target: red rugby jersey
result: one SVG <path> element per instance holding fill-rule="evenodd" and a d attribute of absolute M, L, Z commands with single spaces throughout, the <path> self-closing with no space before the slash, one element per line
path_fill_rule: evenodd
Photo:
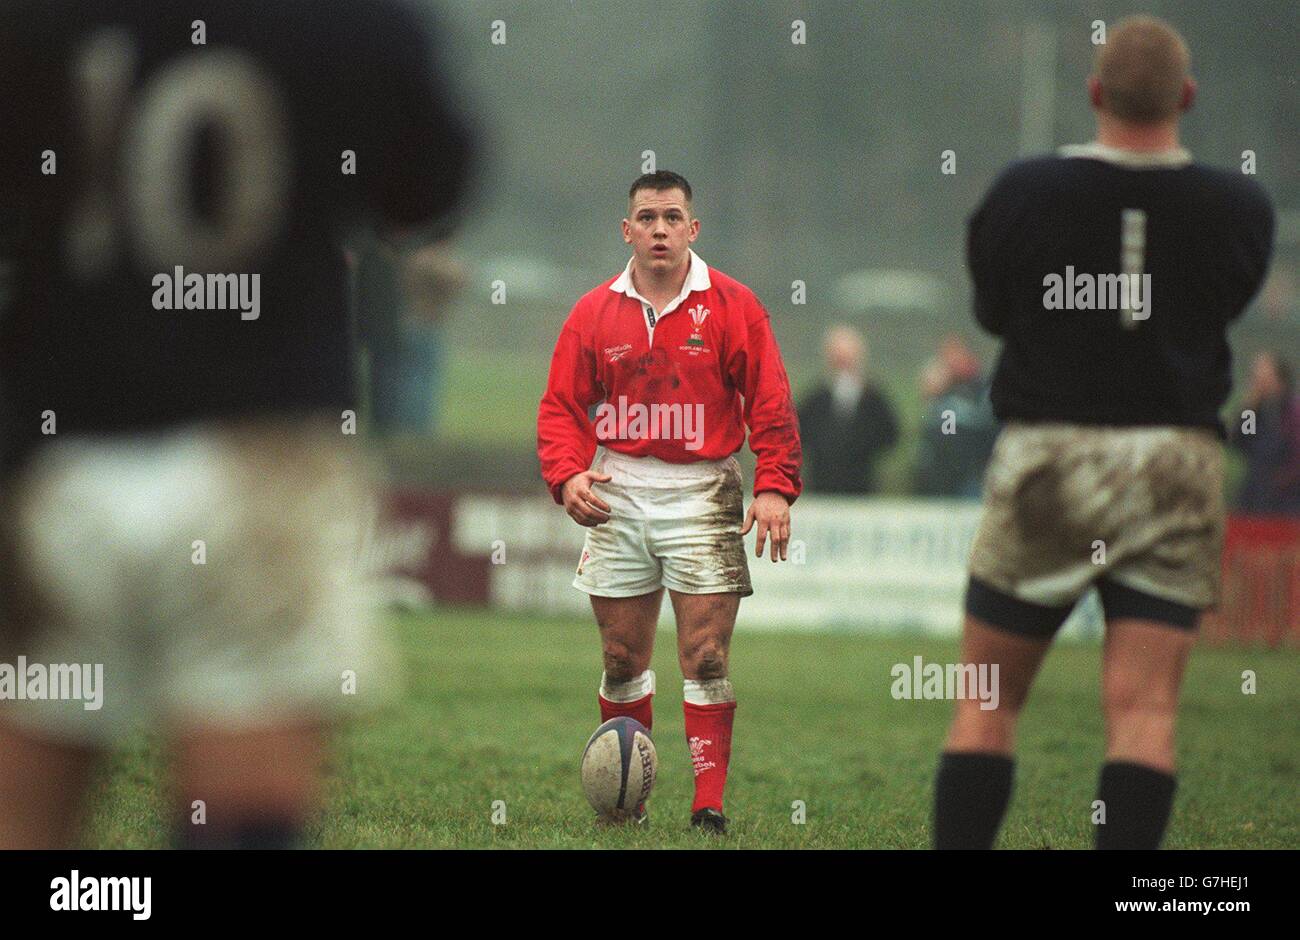
<path fill-rule="evenodd" d="M 766 311 L 748 287 L 707 265 L 693 252 L 683 293 L 659 315 L 631 293 L 630 268 L 584 295 L 575 305 L 561 331 L 551 363 L 547 388 L 538 411 L 538 450 L 543 477 L 557 502 L 561 502 L 561 485 L 572 476 L 590 468 L 598 444 L 630 456 L 651 456 L 674 463 L 724 459 L 740 449 L 748 425 L 750 446 L 757 458 L 753 492 L 776 491 L 792 502 L 800 492 L 801 443 L 789 383 Z M 588 409 L 602 402 L 594 423 Z"/>

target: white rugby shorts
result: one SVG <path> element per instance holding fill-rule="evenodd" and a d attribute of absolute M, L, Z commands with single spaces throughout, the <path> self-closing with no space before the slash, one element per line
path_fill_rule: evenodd
<path fill-rule="evenodd" d="M 610 521 L 588 529 L 573 586 L 589 594 L 604 597 L 627 597 L 643 595 L 664 587 L 683 594 L 737 593 L 744 597 L 753 593 L 740 529 L 743 522 L 743 479 L 739 465 L 733 456 L 723 460 L 673 464 L 651 457 L 631 457 L 600 448 L 591 469 L 611 475 L 611 482 L 594 484 L 593 491 L 610 506 Z"/>
<path fill-rule="evenodd" d="M 102 746 L 142 728 L 246 730 L 355 710 L 389 686 L 393 663 L 379 632 L 362 566 L 362 547 L 376 510 L 367 463 L 336 427 L 266 421 L 252 426 L 196 426 L 163 433 L 61 441 L 44 446 L 14 482 L 10 524 L 23 582 L 31 587 L 23 623 L 10 623 L 9 652 L 37 664 L 94 664 L 103 667 L 101 707 L 87 710 L 82 700 L 0 700 L 0 717 L 45 737 Z M 354 674 L 356 695 L 348 694 L 345 673 Z"/>

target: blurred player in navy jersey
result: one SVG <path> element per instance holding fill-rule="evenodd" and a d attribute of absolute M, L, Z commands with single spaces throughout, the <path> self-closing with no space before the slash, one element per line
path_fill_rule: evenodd
<path fill-rule="evenodd" d="M 373 512 L 370 485 L 348 412 L 355 408 L 342 234 L 371 221 L 390 237 L 436 237 L 463 187 L 470 143 L 437 80 L 425 25 L 390 0 L 231 0 L 221 3 L 48 2 L 8 3 L 0 23 L 0 276 L 0 555 L 0 663 L 102 665 L 101 703 L 0 695 L 0 847 L 54 846 L 73 842 L 87 777 L 96 758 L 139 726 L 163 732 L 174 757 L 176 844 L 188 846 L 269 847 L 294 845 L 315 804 L 327 728 L 352 673 L 361 696 L 382 684 L 382 660 L 360 588 L 359 551 Z"/>
<path fill-rule="evenodd" d="M 1055 633 L 1087 587 L 1097 585 L 1107 621 L 1101 668 L 1106 751 L 1097 794 L 1106 818 L 1095 830 L 1098 848 L 1157 848 L 1167 825 L 1175 789 L 1174 724 L 1182 677 L 1201 612 L 1217 601 L 1224 516 L 1220 410 L 1230 390 L 1230 353 L 1225 332 L 1259 290 L 1269 262 L 1274 224 L 1269 198 L 1252 179 L 1196 164 L 1179 143 L 1178 124 L 1196 94 L 1187 47 L 1173 27 L 1147 16 L 1118 23 L 1100 47 L 1088 89 L 1099 127 L 1096 142 L 1012 165 L 1000 176 L 970 221 L 968 251 L 978 322 L 1004 341 L 990 396 L 1003 426 L 986 475 L 984 517 L 972 550 L 961 662 L 1000 665 L 1000 707 L 984 711 L 976 699 L 958 700 L 936 779 L 934 842 L 938 848 L 991 848 L 1011 794 L 1015 727 L 1030 686 Z M 1129 276 L 1128 301 L 1100 303 L 1102 277 Z M 1066 279 L 1077 288 L 1066 307 L 1049 292 Z M 1091 297 L 1076 275 L 1097 278 Z"/>

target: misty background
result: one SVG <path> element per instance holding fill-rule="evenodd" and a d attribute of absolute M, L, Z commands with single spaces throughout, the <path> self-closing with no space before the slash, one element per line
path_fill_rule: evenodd
<path fill-rule="evenodd" d="M 917 374 L 945 332 L 969 337 L 989 369 L 997 346 L 974 325 L 963 255 L 965 221 L 1001 167 L 1018 157 L 1092 139 L 1094 125 L 1084 86 L 1092 64 L 1094 20 L 1112 26 L 1135 8 L 1111 2 L 839 2 L 550 0 L 426 2 L 440 23 L 443 63 L 483 138 L 477 182 L 452 248 L 467 270 L 465 286 L 443 313 L 445 356 L 435 442 L 395 446 L 396 463 L 479 486 L 540 489 L 533 449 L 536 411 L 558 329 L 578 297 L 621 269 L 630 255 L 619 234 L 629 183 L 642 172 L 643 152 L 690 180 L 702 229 L 694 248 L 709 263 L 751 286 L 769 310 L 797 396 L 820 375 L 820 334 L 833 322 L 861 328 L 870 346 L 868 373 L 893 400 L 909 433 L 883 469 L 886 492 L 906 492 L 918 409 Z M 1187 38 L 1200 96 L 1183 123 L 1183 143 L 1198 161 L 1239 171 L 1245 149 L 1255 152 L 1258 176 L 1280 213 L 1276 253 L 1269 283 L 1233 333 L 1239 394 L 1250 356 L 1259 348 L 1277 348 L 1294 360 L 1300 343 L 1296 269 L 1300 246 L 1300 91 L 1295 67 L 1300 5 L 1284 1 L 1235 3 L 1150 2 L 1141 10 L 1169 19 Z M 792 281 L 806 283 L 806 304 L 792 304 Z M 939 171 L 946 150 L 955 152 L 955 175 Z M 803 21 L 806 43 L 791 43 L 795 20 Z M 492 304 L 494 285 L 504 285 L 505 304 Z"/>

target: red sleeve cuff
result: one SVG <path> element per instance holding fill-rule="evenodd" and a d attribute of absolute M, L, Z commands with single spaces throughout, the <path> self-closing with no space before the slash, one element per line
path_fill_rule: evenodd
<path fill-rule="evenodd" d="M 561 467 L 556 472 L 553 478 L 558 482 L 549 484 L 549 489 L 553 499 L 558 505 L 563 505 L 562 489 L 565 483 L 574 476 L 587 468 L 576 466 L 568 468 Z"/>
<path fill-rule="evenodd" d="M 778 493 L 784 497 L 789 504 L 793 504 L 800 494 L 801 486 L 797 483 L 792 483 L 789 479 L 782 476 L 756 476 L 755 483 L 753 489 L 753 494 L 756 498 L 760 493 L 769 491 Z"/>

